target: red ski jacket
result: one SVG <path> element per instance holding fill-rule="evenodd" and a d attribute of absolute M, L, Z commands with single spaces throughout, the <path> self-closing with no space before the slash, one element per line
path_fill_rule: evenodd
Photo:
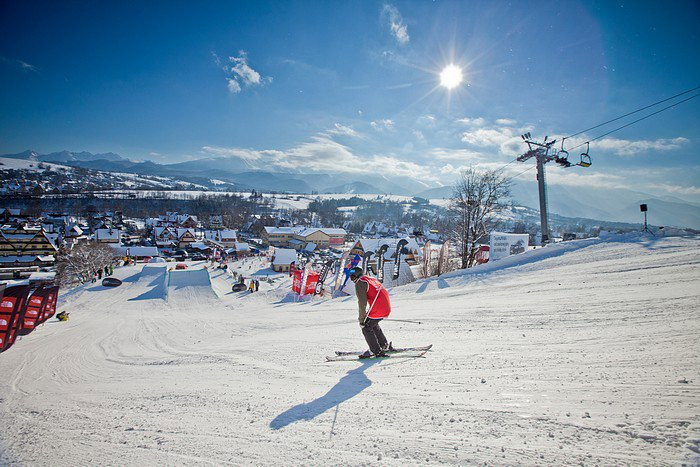
<path fill-rule="evenodd" d="M 387 291 L 379 281 L 375 278 L 369 277 L 365 275 L 359 278 L 358 281 L 362 281 L 368 284 L 367 293 L 367 302 L 369 306 L 369 312 L 367 317 L 373 319 L 379 319 L 388 317 L 391 311 L 391 306 L 389 296 Z"/>

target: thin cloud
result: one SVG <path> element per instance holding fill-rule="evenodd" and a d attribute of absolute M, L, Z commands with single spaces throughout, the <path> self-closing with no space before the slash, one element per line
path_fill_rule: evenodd
<path fill-rule="evenodd" d="M 612 138 L 607 138 L 594 142 L 595 147 L 611 152 L 616 155 L 624 157 L 632 157 L 650 151 L 669 151 L 679 149 L 689 143 L 689 139 L 682 137 L 677 137 L 672 139 L 640 140 L 635 141 Z"/>
<path fill-rule="evenodd" d="M 326 131 L 326 134 L 333 135 L 348 136 L 357 138 L 361 138 L 362 135 L 350 127 L 337 123 L 335 123 L 332 129 Z"/>
<path fill-rule="evenodd" d="M 486 123 L 485 119 L 481 117 L 473 118 L 465 118 L 467 117 L 456 120 L 455 121 L 455 122 L 462 125 L 471 126 L 482 126 Z"/>
<path fill-rule="evenodd" d="M 273 79 L 272 77 L 264 77 L 249 65 L 247 53 L 241 49 L 237 56 L 229 56 L 227 61 L 222 60 L 217 54 L 212 53 L 214 63 L 223 70 L 226 75 L 227 89 L 234 94 L 238 94 L 245 88 L 260 86 L 271 83 Z"/>
<path fill-rule="evenodd" d="M 386 130 L 390 131 L 394 129 L 394 124 L 393 120 L 389 119 L 383 119 L 379 120 L 370 122 L 371 127 L 377 131 L 381 131 Z"/>
<path fill-rule="evenodd" d="M 404 45 L 408 44 L 410 40 L 410 37 L 405 23 L 400 13 L 397 8 L 389 4 L 384 4 L 381 15 L 386 20 L 391 32 L 391 33 L 399 44 Z"/>
<path fill-rule="evenodd" d="M 26 71 L 38 72 L 38 68 L 31 64 L 22 60 L 17 60 L 11 59 L 4 57 L 0 57 L 0 62 L 4 63 L 11 67 L 18 67 L 23 70 Z"/>
<path fill-rule="evenodd" d="M 495 120 L 495 123 L 499 125 L 510 126 L 512 126 L 516 124 L 517 122 L 514 120 L 506 118 L 500 118 Z"/>

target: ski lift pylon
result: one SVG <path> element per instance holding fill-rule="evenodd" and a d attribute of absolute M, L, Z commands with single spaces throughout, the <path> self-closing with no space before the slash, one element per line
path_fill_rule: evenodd
<path fill-rule="evenodd" d="M 577 165 L 581 166 L 582 167 L 590 167 L 592 162 L 590 156 L 589 157 L 590 143 L 586 141 L 586 151 L 580 155 L 580 161 Z"/>

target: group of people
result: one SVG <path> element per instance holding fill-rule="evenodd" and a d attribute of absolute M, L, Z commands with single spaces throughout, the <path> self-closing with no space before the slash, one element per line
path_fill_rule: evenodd
<path fill-rule="evenodd" d="M 103 267 L 104 268 L 99 268 L 95 271 L 93 271 L 92 279 L 91 282 L 94 283 L 98 280 L 101 280 L 104 274 L 104 277 L 111 276 L 113 273 L 113 265 L 110 264 Z"/>

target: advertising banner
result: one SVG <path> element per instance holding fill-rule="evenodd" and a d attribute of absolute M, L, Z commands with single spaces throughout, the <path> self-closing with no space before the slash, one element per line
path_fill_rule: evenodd
<path fill-rule="evenodd" d="M 320 275 L 319 273 L 311 270 L 306 271 L 306 270 L 299 269 L 294 272 L 292 287 L 292 291 L 300 295 L 313 295 L 315 291 Z"/>
<path fill-rule="evenodd" d="M 490 237 L 489 260 L 490 261 L 498 260 L 509 256 L 515 254 L 521 253 L 527 250 L 529 239 L 529 234 L 518 234 L 495 232 L 491 232 Z"/>

